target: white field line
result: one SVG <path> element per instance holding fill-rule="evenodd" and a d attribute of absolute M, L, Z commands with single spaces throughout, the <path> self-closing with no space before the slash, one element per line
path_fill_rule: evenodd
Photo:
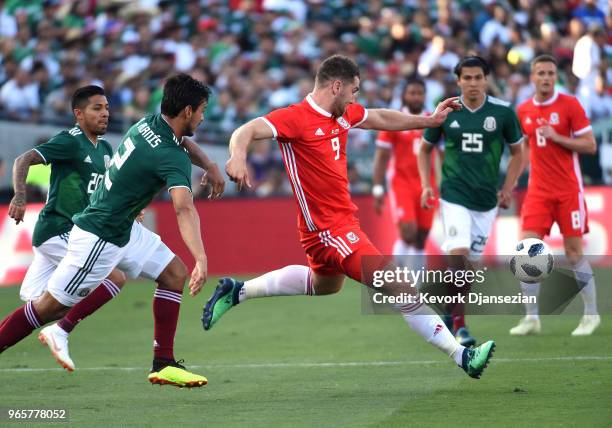
<path fill-rule="evenodd" d="M 221 364 L 199 365 L 189 365 L 187 369 L 215 369 L 219 368 L 240 369 L 260 369 L 264 368 L 268 369 L 287 368 L 327 368 L 360 367 L 399 366 L 430 365 L 445 364 L 449 364 L 449 361 L 441 360 L 431 360 L 409 361 L 373 361 L 351 362 L 288 362 L 240 364 Z M 566 356 L 564 357 L 520 358 L 492 358 L 491 363 L 519 363 L 574 362 L 597 361 L 612 361 L 612 356 Z M 149 367 L 77 367 L 76 371 L 148 371 Z M 65 371 L 59 367 L 54 368 L 0 368 L 0 373 L 19 373 Z"/>

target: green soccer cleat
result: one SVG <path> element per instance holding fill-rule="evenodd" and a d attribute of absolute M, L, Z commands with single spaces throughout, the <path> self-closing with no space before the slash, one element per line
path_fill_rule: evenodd
<path fill-rule="evenodd" d="M 231 308 L 239 303 L 238 295 L 244 283 L 235 280 L 231 278 L 222 278 L 214 292 L 207 302 L 204 308 L 202 318 L 203 328 L 208 331 L 221 317 L 221 316 Z"/>
<path fill-rule="evenodd" d="M 205 377 L 189 372 L 182 364 L 182 360 L 178 362 L 174 360 L 155 359 L 153 363 L 153 367 L 148 377 L 149 382 L 153 384 L 177 386 L 181 388 L 186 387 L 188 388 L 199 387 L 206 385 L 208 381 Z"/>
<path fill-rule="evenodd" d="M 495 350 L 495 341 L 489 341 L 475 348 L 465 348 L 462 357 L 462 368 L 470 377 L 479 379 L 482 373 L 487 366 Z"/>

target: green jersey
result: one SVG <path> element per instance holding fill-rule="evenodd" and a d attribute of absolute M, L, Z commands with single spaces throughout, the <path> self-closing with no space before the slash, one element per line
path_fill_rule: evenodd
<path fill-rule="evenodd" d="M 91 142 L 78 125 L 69 130 L 62 131 L 47 142 L 33 149 L 40 154 L 46 164 L 51 164 L 50 184 L 47 201 L 40 214 L 34 229 L 32 240 L 34 246 L 39 246 L 50 238 L 69 232 L 73 225 L 72 220 L 73 215 L 83 211 L 88 204 L 90 197 L 102 179 L 112 155 L 112 146 L 106 141 L 98 137 L 96 146 Z"/>
<path fill-rule="evenodd" d="M 484 104 L 475 110 L 471 110 L 464 105 L 461 110 L 451 112 L 440 127 L 425 130 L 423 137 L 426 142 L 434 145 L 444 135 L 444 160 L 442 168 L 441 198 L 448 202 L 455 203 L 475 211 L 488 211 L 496 206 L 500 161 L 504 148 L 504 143 L 517 144 L 522 142 L 522 133 L 517 116 L 508 103 L 487 95 Z"/>
<path fill-rule="evenodd" d="M 191 163 L 187 153 L 161 114 L 147 115 L 129 129 L 112 159 L 101 184 L 92 196 L 89 206 L 80 214 L 73 217 L 74 223 L 80 228 L 96 235 L 103 240 L 122 247 L 129 242 L 132 223 L 141 210 L 146 207 L 157 193 L 166 185 L 170 189 L 174 187 L 185 187 L 191 190 Z"/>

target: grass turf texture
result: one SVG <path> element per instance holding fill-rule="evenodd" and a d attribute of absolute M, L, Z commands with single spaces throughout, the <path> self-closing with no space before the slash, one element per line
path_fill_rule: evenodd
<path fill-rule="evenodd" d="M 188 369 L 208 377 L 208 387 L 190 390 L 150 385 L 146 379 L 151 361 L 152 324 L 151 301 L 154 285 L 150 282 L 130 282 L 118 297 L 76 328 L 70 340 L 71 354 L 78 368 L 72 375 L 58 368 L 47 349 L 39 344 L 35 334 L 0 355 L 0 426 L 7 423 L 6 408 L 67 408 L 70 423 L 43 423 L 47 426 L 250 426 L 453 426 L 459 423 L 504 426 L 610 426 L 612 422 L 612 325 L 608 316 L 593 337 L 572 338 L 568 335 L 577 324 L 579 316 L 544 317 L 541 337 L 510 338 L 508 331 L 519 317 L 483 316 L 468 318 L 472 333 L 481 341 L 493 337 L 498 345 L 495 355 L 481 380 L 472 380 L 443 355 L 414 335 L 399 316 L 369 316 L 360 314 L 360 287 L 349 281 L 338 296 L 273 298 L 249 301 L 230 311 L 210 332 L 204 332 L 199 321 L 203 304 L 217 281 L 210 279 L 205 292 L 196 298 L 184 296 L 176 342 L 176 358 L 184 358 Z M 0 318 L 20 304 L 16 287 L 0 289 Z M 604 280 L 600 274 L 599 284 L 610 284 Z"/>

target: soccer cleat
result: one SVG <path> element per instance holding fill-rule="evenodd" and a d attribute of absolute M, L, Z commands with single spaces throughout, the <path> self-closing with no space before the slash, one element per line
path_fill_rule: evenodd
<path fill-rule="evenodd" d="M 208 381 L 205 377 L 189 372 L 182 364 L 183 360 L 178 361 L 162 359 L 155 359 L 153 362 L 153 367 L 148 377 L 149 382 L 153 384 L 177 386 L 181 388 L 186 387 L 188 388 L 199 387 L 206 385 Z"/>
<path fill-rule="evenodd" d="M 541 324 L 539 318 L 531 316 L 527 316 L 522 318 L 518 325 L 509 330 L 510 335 L 517 336 L 523 336 L 533 334 L 539 334 L 541 331 Z"/>
<path fill-rule="evenodd" d="M 584 336 L 591 335 L 594 331 L 601 323 L 601 319 L 599 315 L 584 315 L 581 319 L 579 324 L 575 330 L 570 334 L 573 336 Z"/>
<path fill-rule="evenodd" d="M 471 347 L 475 345 L 476 345 L 476 339 L 470 335 L 470 334 L 466 327 L 462 327 L 457 330 L 455 337 L 458 343 L 465 347 Z"/>
<path fill-rule="evenodd" d="M 495 350 L 495 341 L 488 341 L 476 348 L 466 348 L 463 350 L 462 361 L 462 369 L 471 377 L 477 379 L 481 377 L 482 373 L 487 366 Z"/>
<path fill-rule="evenodd" d="M 207 302 L 204 308 L 202 318 L 203 328 L 208 331 L 221 317 L 221 316 L 231 308 L 239 303 L 238 295 L 243 285 L 243 283 L 230 278 L 221 278 L 214 292 Z"/>
<path fill-rule="evenodd" d="M 69 355 L 68 346 L 68 334 L 60 328 L 57 324 L 53 324 L 44 328 L 39 332 L 38 339 L 44 345 L 48 346 L 55 360 L 65 369 L 70 372 L 74 371 L 75 366 Z"/>

